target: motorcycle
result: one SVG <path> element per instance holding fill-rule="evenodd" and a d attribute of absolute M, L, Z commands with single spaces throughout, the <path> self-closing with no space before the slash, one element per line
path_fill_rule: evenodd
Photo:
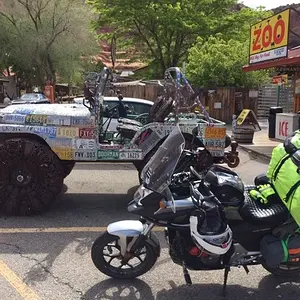
<path fill-rule="evenodd" d="M 261 240 L 275 231 L 279 231 L 293 222 L 290 218 L 290 214 L 280 200 L 272 202 L 268 207 L 263 207 L 249 196 L 250 186 L 245 186 L 237 174 L 229 169 L 221 166 L 213 166 L 207 172 L 199 173 L 191 166 L 189 172 L 173 174 L 177 164 L 184 152 L 185 141 L 179 128 L 176 127 L 144 168 L 142 172 L 143 183 L 134 194 L 134 199 L 128 203 L 128 211 L 139 216 L 141 220 L 127 220 L 111 223 L 103 234 L 96 239 L 92 246 L 91 255 L 94 265 L 103 273 L 113 278 L 122 279 L 129 279 L 137 277 L 149 271 L 154 265 L 160 255 L 161 249 L 158 239 L 152 230 L 155 226 L 165 226 L 165 236 L 169 249 L 169 254 L 173 262 L 182 266 L 185 280 L 188 285 L 192 284 L 188 270 L 215 270 L 224 269 L 223 297 L 226 292 L 227 280 L 231 267 L 243 267 L 248 274 L 248 266 L 255 265 L 261 265 L 272 274 L 279 276 L 295 276 L 300 274 L 300 262 L 291 262 L 281 263 L 276 266 L 268 264 L 268 260 L 261 250 Z"/>

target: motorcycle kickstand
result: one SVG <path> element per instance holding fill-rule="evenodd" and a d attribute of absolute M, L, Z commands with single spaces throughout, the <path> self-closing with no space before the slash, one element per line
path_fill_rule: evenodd
<path fill-rule="evenodd" d="M 226 291 L 228 276 L 231 269 L 230 270 L 230 266 L 226 266 L 225 268 L 224 275 L 224 279 L 222 293 L 222 297 L 225 297 L 226 295 Z"/>
<path fill-rule="evenodd" d="M 183 272 L 185 281 L 188 286 L 192 285 L 192 283 L 191 278 L 187 269 L 186 266 L 185 262 L 183 262 Z"/>

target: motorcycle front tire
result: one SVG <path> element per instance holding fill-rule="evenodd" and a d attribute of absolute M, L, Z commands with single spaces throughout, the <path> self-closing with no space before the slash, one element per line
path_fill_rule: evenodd
<path fill-rule="evenodd" d="M 136 278 L 146 273 L 153 267 L 157 260 L 158 256 L 153 245 L 146 240 L 142 246 L 146 249 L 146 256 L 143 262 L 138 267 L 126 269 L 118 269 L 112 266 L 109 266 L 103 255 L 103 248 L 108 245 L 108 244 L 118 240 L 118 237 L 110 234 L 106 231 L 97 238 L 93 244 L 91 251 L 91 255 L 93 263 L 99 271 L 112 278 L 117 279 L 123 279 L 123 280 Z"/>

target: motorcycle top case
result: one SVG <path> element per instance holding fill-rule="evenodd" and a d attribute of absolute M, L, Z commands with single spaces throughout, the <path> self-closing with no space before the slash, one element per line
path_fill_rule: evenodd
<path fill-rule="evenodd" d="M 269 166 L 267 173 L 267 177 L 271 180 L 270 181 L 278 195 L 283 202 L 298 225 L 300 227 L 300 130 L 298 130 L 295 132 L 282 143 L 273 149 L 271 160 Z"/>

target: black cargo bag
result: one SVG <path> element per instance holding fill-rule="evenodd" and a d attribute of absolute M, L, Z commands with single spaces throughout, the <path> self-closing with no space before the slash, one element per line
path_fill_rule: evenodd
<path fill-rule="evenodd" d="M 282 239 L 273 235 L 265 235 L 261 241 L 260 247 L 261 253 L 266 263 L 270 267 L 275 267 L 282 263 L 287 263 L 291 264 L 300 262 L 300 234 L 298 230 L 295 234 L 289 234 L 286 238 Z"/>

